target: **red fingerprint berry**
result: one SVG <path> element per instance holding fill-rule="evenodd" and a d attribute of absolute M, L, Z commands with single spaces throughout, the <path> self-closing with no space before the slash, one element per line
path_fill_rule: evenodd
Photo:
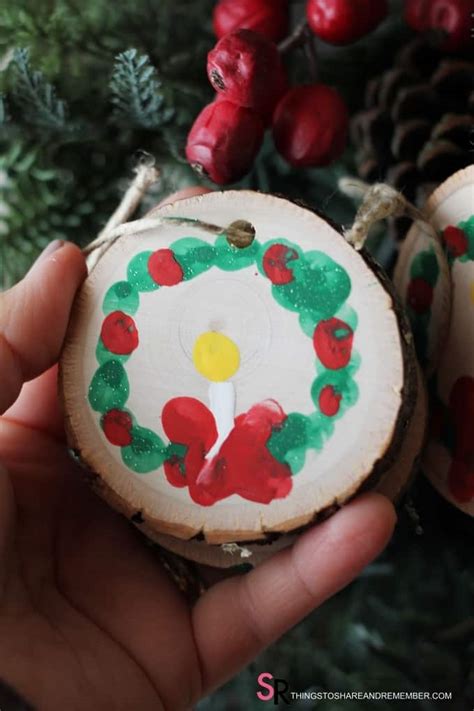
<path fill-rule="evenodd" d="M 348 129 L 348 112 L 344 101 L 336 90 L 323 84 L 301 86 L 290 89 L 277 105 L 273 118 L 273 135 L 276 147 L 283 157 L 293 166 L 326 166 L 341 155 L 345 147 Z"/>
<path fill-rule="evenodd" d="M 101 339 L 106 349 L 115 354 L 120 355 L 128 355 L 137 348 L 139 341 L 138 331 L 133 318 L 121 311 L 115 311 L 107 316 L 103 323 L 101 331 Z"/>
<path fill-rule="evenodd" d="M 215 7 L 213 15 L 213 26 L 215 34 L 219 38 L 238 29 L 250 29 L 276 42 L 282 39 L 288 33 L 288 0 L 220 0 Z"/>
<path fill-rule="evenodd" d="M 159 249 L 152 254 L 148 261 L 148 270 L 153 280 L 158 284 L 162 286 L 173 286 L 179 283 L 183 280 L 183 271 L 180 265 L 176 260 L 173 251 L 169 249 Z"/>
<path fill-rule="evenodd" d="M 337 392 L 332 385 L 328 385 L 323 387 L 319 395 L 319 399 L 318 400 L 320 409 L 323 414 L 329 417 L 335 416 L 338 412 L 340 408 L 340 402 L 343 396 Z"/>
<path fill-rule="evenodd" d="M 320 38 L 329 43 L 337 45 L 344 45 L 352 43 L 371 32 L 384 20 L 388 13 L 388 0 L 308 0 L 306 9 L 307 21 L 312 31 Z"/>
<path fill-rule="evenodd" d="M 265 253 L 263 259 L 263 268 L 266 275 L 274 285 L 282 285 L 290 283 L 293 279 L 293 272 L 291 268 L 292 261 L 298 259 L 298 254 L 294 249 L 283 244 L 273 244 Z"/>
<path fill-rule="evenodd" d="M 467 462 L 463 460 L 453 459 L 448 474 L 448 487 L 455 500 L 461 503 L 468 503 L 474 499 L 474 466 L 471 462 Z"/>
<path fill-rule="evenodd" d="M 411 309 L 417 313 L 424 313 L 430 309 L 433 299 L 433 288 L 426 280 L 421 277 L 418 277 L 411 280 L 408 286 L 407 297 L 407 302 Z"/>
<path fill-rule="evenodd" d="M 467 236 L 463 230 L 457 227 L 449 226 L 444 229 L 443 235 L 444 241 L 450 253 L 454 258 L 463 256 L 468 250 L 469 246 Z"/>
<path fill-rule="evenodd" d="M 236 181 L 245 175 L 250 169 L 262 143 L 264 132 L 263 120 L 250 109 L 238 106 L 228 101 L 216 101 L 204 108 L 197 118 L 188 136 L 186 151 L 187 160 L 195 169 L 206 174 L 216 183 L 222 185 Z"/>
<path fill-rule="evenodd" d="M 321 362 L 326 368 L 334 370 L 344 368 L 350 362 L 354 334 L 352 329 L 348 324 L 341 320 L 335 317 L 328 320 L 322 321 L 318 324 L 314 332 L 313 338 L 313 342 L 316 354 Z"/>
<path fill-rule="evenodd" d="M 207 71 L 211 84 L 222 97 L 240 106 L 251 108 L 258 112 L 272 112 L 282 92 L 282 69 L 279 52 L 275 44 L 263 36 L 253 31 L 241 29 L 224 36 L 208 54 Z"/>
<path fill-rule="evenodd" d="M 101 422 L 102 428 L 106 437 L 111 444 L 122 447 L 130 445 L 132 441 L 131 428 L 132 430 L 132 418 L 128 413 L 118 409 L 114 409 L 107 412 L 102 418 Z"/>
<path fill-rule="evenodd" d="M 438 30 L 444 32 L 445 38 L 441 45 L 442 50 L 455 51 L 465 49 L 470 43 L 470 29 L 472 22 L 472 14 L 474 10 L 474 0 L 405 0 L 405 18 L 408 25 L 417 31 Z"/>

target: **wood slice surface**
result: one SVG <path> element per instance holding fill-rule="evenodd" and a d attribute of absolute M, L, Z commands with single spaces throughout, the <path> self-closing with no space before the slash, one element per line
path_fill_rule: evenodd
<path fill-rule="evenodd" d="M 292 545 L 297 538 L 297 534 L 284 534 L 271 541 L 258 543 L 247 542 L 240 545 L 212 545 L 203 540 L 194 539 L 186 541 L 171 536 L 157 533 L 145 525 L 138 526 L 151 539 L 169 551 L 200 564 L 220 568 L 229 568 L 250 563 L 254 568 L 281 550 Z M 396 462 L 381 478 L 374 490 L 395 502 L 399 501 L 418 471 L 419 465 L 420 453 L 426 438 L 427 410 L 427 398 L 422 374 L 418 367 L 417 371 L 418 383 L 418 394 L 412 418 L 406 430 L 406 435 Z"/>
<path fill-rule="evenodd" d="M 70 443 L 93 474 L 95 488 L 113 506 L 148 531 L 185 540 L 201 535 L 210 544 L 252 541 L 301 528 L 343 504 L 360 490 L 373 487 L 395 462 L 413 415 L 417 394 L 415 362 L 410 336 L 387 279 L 371 262 L 353 249 L 330 223 L 310 210 L 278 197 L 245 191 L 227 191 L 183 200 L 154 212 L 155 216 L 180 219 L 116 241 L 92 270 L 77 299 L 61 361 L 60 380 Z M 224 233 L 216 237 L 195 220 L 225 227 L 243 219 L 255 228 L 255 240 L 244 248 L 229 244 Z"/>
<path fill-rule="evenodd" d="M 446 281 L 434 258 L 431 246 L 415 224 L 402 246 L 395 274 L 395 282 L 409 313 L 420 359 L 426 363 L 428 353 L 438 350 L 439 354 L 436 370 L 429 383 L 431 421 L 429 442 L 423 457 L 423 469 L 439 492 L 452 503 L 467 514 L 474 515 L 474 165 L 455 174 L 433 193 L 424 211 L 427 218 L 442 233 L 450 269 L 450 282 Z M 447 312 L 443 307 L 447 291 L 452 288 L 452 310 Z M 439 338 L 444 331 L 448 338 Z"/>

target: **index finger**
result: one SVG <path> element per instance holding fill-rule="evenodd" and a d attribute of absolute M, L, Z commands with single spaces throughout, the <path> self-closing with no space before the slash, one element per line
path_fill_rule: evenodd
<path fill-rule="evenodd" d="M 85 260 L 79 248 L 72 244 L 59 242 L 52 244 L 23 280 L 11 289 L 0 295 L 0 370 L 2 374 L 2 386 L 0 390 L 0 413 L 4 412 L 17 398 L 24 382 L 28 381 L 45 371 L 57 361 L 64 338 L 75 294 L 86 274 Z"/>

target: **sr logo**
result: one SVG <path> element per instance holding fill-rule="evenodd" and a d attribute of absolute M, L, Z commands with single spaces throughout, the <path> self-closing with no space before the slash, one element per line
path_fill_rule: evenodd
<path fill-rule="evenodd" d="M 256 696 L 262 701 L 268 702 L 273 700 L 274 706 L 278 705 L 280 699 L 286 704 L 290 704 L 289 695 L 286 693 L 289 689 L 289 685 L 287 681 L 283 679 L 273 677 L 272 673 L 262 672 L 257 679 L 258 685 L 266 691 L 257 691 Z"/>

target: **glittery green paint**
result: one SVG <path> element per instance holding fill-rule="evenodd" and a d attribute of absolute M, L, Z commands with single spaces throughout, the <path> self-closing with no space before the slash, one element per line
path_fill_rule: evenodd
<path fill-rule="evenodd" d="M 101 338 L 99 338 L 96 349 L 96 359 L 101 365 L 108 361 L 113 360 L 119 361 L 121 363 L 125 363 L 129 359 L 130 355 L 118 355 L 111 352 L 105 347 L 103 343 Z"/>
<path fill-rule="evenodd" d="M 149 251 L 146 251 L 138 254 L 130 261 L 127 271 L 128 282 L 139 291 L 147 292 L 159 289 L 159 286 L 151 277 L 148 270 L 148 261 L 153 252 Z"/>
<path fill-rule="evenodd" d="M 152 431 L 135 425 L 131 431 L 132 439 L 132 443 L 128 446 L 122 448 L 122 459 L 127 466 L 134 471 L 141 474 L 150 472 L 159 468 L 165 460 L 167 448 L 161 438 Z"/>
<path fill-rule="evenodd" d="M 316 406 L 316 413 L 306 416 L 299 413 L 290 413 L 284 422 L 282 427 L 274 430 L 267 446 L 275 458 L 282 462 L 288 463 L 294 475 L 304 467 L 306 452 L 310 449 L 321 450 L 325 441 L 332 435 L 334 428 L 334 421 L 340 419 L 346 411 L 356 403 L 359 395 L 358 388 L 353 378 L 360 365 L 360 357 L 355 353 L 350 363 L 345 368 L 338 371 L 328 371 L 319 365 L 322 372 L 313 383 L 311 391 L 312 398 Z M 340 408 L 336 415 L 329 417 L 321 413 L 318 406 L 320 393 L 325 386 L 331 386 L 341 397 Z"/>
<path fill-rule="evenodd" d="M 189 280 L 211 268 L 214 264 L 216 255 L 216 251 L 214 247 L 206 242 L 195 238 L 183 238 L 169 245 L 174 254 L 183 271 L 184 276 L 184 280 Z"/>
<path fill-rule="evenodd" d="M 129 382 L 125 371 L 121 362 L 115 358 L 102 364 L 94 375 L 90 385 L 88 395 L 90 403 L 93 409 L 101 413 L 104 413 L 112 409 L 123 407 L 129 396 Z"/>
<path fill-rule="evenodd" d="M 259 256 L 260 246 L 255 239 L 252 244 L 244 248 L 238 248 L 230 244 L 224 235 L 220 235 L 217 239 L 215 244 L 217 255 L 215 263 L 217 267 L 225 271 L 236 271 L 252 265 Z"/>
<path fill-rule="evenodd" d="M 458 227 L 464 232 L 467 238 L 468 244 L 468 248 L 467 253 L 459 257 L 459 261 L 463 263 L 469 261 L 474 261 L 474 216 L 471 216 L 468 220 L 463 222 L 459 223 Z"/>
<path fill-rule="evenodd" d="M 112 285 L 105 295 L 103 305 L 103 310 L 106 315 L 117 310 L 122 311 L 130 315 L 134 315 L 138 308 L 139 304 L 139 293 L 131 283 L 127 281 L 121 281 Z"/>
<path fill-rule="evenodd" d="M 228 243 L 225 235 L 219 235 L 213 243 L 192 237 L 184 237 L 171 244 L 169 248 L 182 269 L 184 281 L 188 281 L 213 268 L 225 271 L 236 271 L 255 265 L 263 277 L 269 282 L 264 266 L 265 252 L 274 245 L 285 246 L 285 268 L 290 277 L 287 283 L 271 284 L 272 293 L 278 305 L 298 315 L 301 329 L 311 340 L 318 322 L 334 317 L 339 318 L 356 333 L 358 319 L 355 312 L 346 302 L 351 290 L 351 282 L 348 274 L 340 265 L 320 251 L 305 252 L 298 246 L 285 239 L 275 239 L 263 245 L 256 240 L 246 248 L 240 249 Z M 294 475 L 303 468 L 308 449 L 320 450 L 334 431 L 334 422 L 357 401 L 358 389 L 353 378 L 361 361 L 354 351 L 349 364 L 343 369 L 329 371 L 315 358 L 315 378 L 310 392 L 316 409 L 310 414 L 290 413 L 280 427 L 274 429 L 267 445 L 273 456 L 281 462 L 288 464 Z M 123 408 L 129 396 L 128 380 L 123 366 L 130 356 L 117 356 L 107 350 L 99 337 L 96 354 L 99 365 L 89 388 L 89 400 L 93 409 L 103 414 L 114 408 Z M 166 461 L 176 459 L 184 461 L 186 449 L 183 445 L 167 444 L 155 433 L 137 425 L 132 415 L 131 444 L 122 448 L 122 458 L 128 468 L 139 474 L 155 471 Z M 133 316 L 139 306 L 139 292 L 155 291 L 159 288 L 148 272 L 148 261 L 153 252 L 145 251 L 134 256 L 127 267 L 127 280 L 112 285 L 104 298 L 103 308 L 106 315 L 118 309 Z M 338 412 L 331 417 L 322 414 L 318 406 L 321 390 L 329 384 L 341 399 Z"/>
<path fill-rule="evenodd" d="M 439 265 L 433 248 L 431 246 L 429 250 L 421 252 L 415 256 L 411 265 L 410 272 L 410 278 L 422 278 L 434 287 L 436 285 L 439 275 Z"/>

